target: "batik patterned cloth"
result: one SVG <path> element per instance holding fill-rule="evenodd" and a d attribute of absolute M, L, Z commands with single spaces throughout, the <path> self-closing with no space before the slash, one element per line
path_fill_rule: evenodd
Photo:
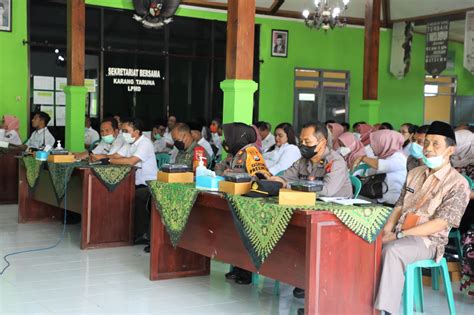
<path fill-rule="evenodd" d="M 22 158 L 26 171 L 26 176 L 29 187 L 32 189 L 35 187 L 41 171 L 43 163 L 43 161 L 39 161 L 37 160 L 32 156 L 26 156 Z"/>
<path fill-rule="evenodd" d="M 164 183 L 156 181 L 149 181 L 148 186 L 155 201 L 160 215 L 174 247 L 177 246 L 188 221 L 189 215 L 193 207 L 199 193 L 199 190 L 195 189 L 193 184 Z"/>
<path fill-rule="evenodd" d="M 96 165 L 98 166 L 92 166 L 92 171 L 97 178 L 105 185 L 110 192 L 114 191 L 117 186 L 128 176 L 132 168 L 131 166 L 104 165 L 102 166 Z"/>
<path fill-rule="evenodd" d="M 48 167 L 50 175 L 56 196 L 58 204 L 60 204 L 65 194 L 67 188 L 66 188 L 72 174 L 73 170 L 82 164 L 80 162 L 72 163 L 56 163 L 48 162 Z"/>
<path fill-rule="evenodd" d="M 469 276 L 470 275 L 463 275 L 460 282 L 460 289 L 463 294 L 472 298 L 474 297 L 474 278 Z"/>

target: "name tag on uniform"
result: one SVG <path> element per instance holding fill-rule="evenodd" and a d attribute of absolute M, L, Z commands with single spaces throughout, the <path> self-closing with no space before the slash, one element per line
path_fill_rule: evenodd
<path fill-rule="evenodd" d="M 415 192 L 414 189 L 410 188 L 411 187 L 406 187 L 405 190 L 411 193 L 414 193 Z"/>

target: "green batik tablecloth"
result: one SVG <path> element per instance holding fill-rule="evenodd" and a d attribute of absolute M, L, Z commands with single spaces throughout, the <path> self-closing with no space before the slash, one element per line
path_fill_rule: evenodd
<path fill-rule="evenodd" d="M 22 160 L 24 164 L 26 172 L 26 178 L 30 189 L 34 189 L 36 185 L 38 179 L 44 162 L 36 160 L 33 156 L 26 156 L 22 158 Z"/>
<path fill-rule="evenodd" d="M 75 168 L 84 164 L 82 162 L 66 163 L 56 163 L 48 162 L 48 166 L 49 172 L 52 182 L 56 196 L 58 204 L 60 204 L 65 194 L 66 187 Z"/>
<path fill-rule="evenodd" d="M 128 176 L 132 168 L 131 166 L 121 165 L 120 166 L 114 165 L 98 165 L 94 166 L 91 166 L 92 171 L 102 184 L 105 185 L 110 192 L 114 191 L 117 186 L 122 182 L 124 178 Z"/>
<path fill-rule="evenodd" d="M 194 184 L 186 184 L 164 183 L 156 181 L 149 181 L 148 185 L 152 195 L 157 205 L 157 209 L 160 213 L 164 225 L 170 237 L 170 239 L 174 247 L 176 247 L 186 226 L 190 212 L 195 202 L 200 191 L 194 188 Z"/>
<path fill-rule="evenodd" d="M 228 201 L 237 230 L 255 266 L 258 270 L 265 260 L 269 256 L 284 233 L 291 219 L 293 212 L 301 208 L 297 206 L 279 206 L 277 198 L 251 198 L 227 194 L 223 194 Z M 185 227 L 190 212 L 199 192 L 193 185 L 159 183 L 150 181 L 150 188 L 154 197 L 157 202 L 160 213 L 174 246 L 176 246 Z M 376 205 L 360 206 L 346 206 L 329 203 L 318 203 L 312 207 L 306 207 L 303 211 L 327 211 L 332 213 L 353 232 L 368 242 L 373 242 L 383 227 L 391 212 L 390 208 Z M 159 198 L 164 199 L 161 203 Z"/>

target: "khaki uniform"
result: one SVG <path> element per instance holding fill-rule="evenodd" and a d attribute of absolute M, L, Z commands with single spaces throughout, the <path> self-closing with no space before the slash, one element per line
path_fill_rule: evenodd
<path fill-rule="evenodd" d="M 198 143 L 194 141 L 189 148 L 183 151 L 179 151 L 176 157 L 175 162 L 177 164 L 182 164 L 187 165 L 187 166 L 192 168 L 193 166 L 195 151 L 196 148 L 201 148 L 204 152 L 204 156 L 207 160 L 208 163 L 210 163 L 210 158 L 205 149 L 197 144 Z"/>
<path fill-rule="evenodd" d="M 327 148 L 319 164 L 314 164 L 309 160 L 302 158 L 293 164 L 281 177 L 288 182 L 300 180 L 308 180 L 310 177 L 315 180 L 321 180 L 324 182 L 324 186 L 320 194 L 326 196 L 348 197 L 349 198 L 353 196 L 352 185 L 349 176 L 349 171 L 346 163 L 342 156 L 336 152 L 328 149 Z"/>

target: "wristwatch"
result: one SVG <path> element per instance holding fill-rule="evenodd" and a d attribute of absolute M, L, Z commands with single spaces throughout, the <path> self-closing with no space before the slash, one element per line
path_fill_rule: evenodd
<path fill-rule="evenodd" d="M 406 236 L 404 235 L 403 231 L 400 231 L 396 233 L 396 239 L 400 239 Z"/>

